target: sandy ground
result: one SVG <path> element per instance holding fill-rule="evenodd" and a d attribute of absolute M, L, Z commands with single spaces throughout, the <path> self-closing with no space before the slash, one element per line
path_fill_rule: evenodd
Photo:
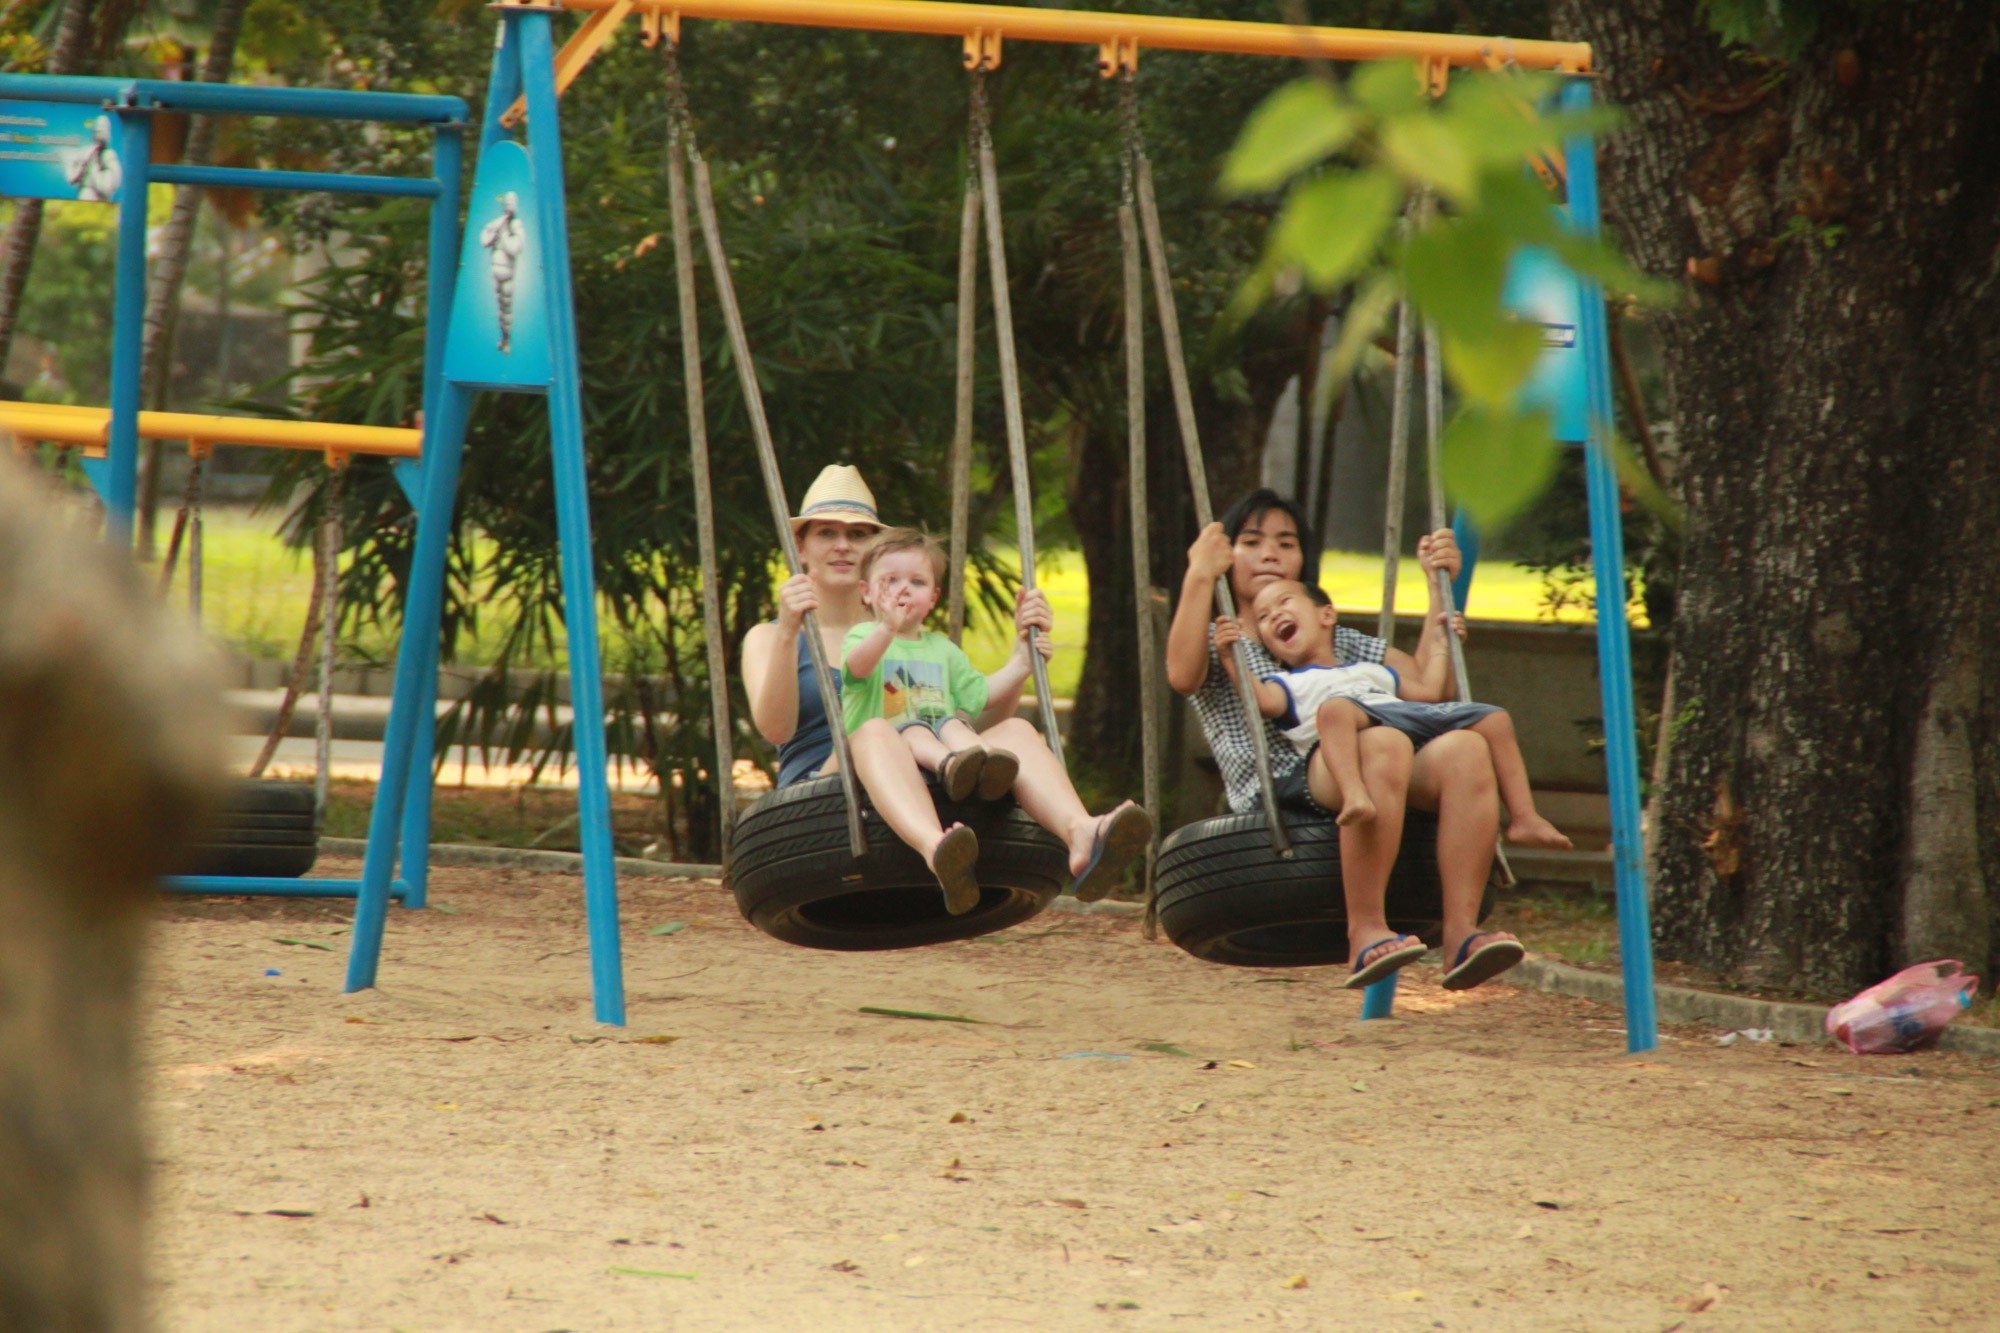
<path fill-rule="evenodd" d="M 1615 1011 L 1499 985 L 1453 996 L 1417 967 L 1396 1020 L 1365 1025 L 1330 971 L 1265 975 L 1210 967 L 1142 937 L 1130 920 L 1056 913 L 991 940 L 890 955 L 817 955 L 753 933 L 715 884 L 630 882 L 623 887 L 631 1027 L 620 1033 L 590 1023 L 578 880 L 516 872 L 437 871 L 434 912 L 393 914 L 377 992 L 340 996 L 348 908 L 258 901 L 177 902 L 163 909 L 150 978 L 150 1110 L 156 1162 L 152 1271 L 164 1329 L 843 1329 L 1337 1327 L 1562 1329 L 1996 1327 L 2000 1066 L 1938 1055 L 1864 1061 L 1828 1049 L 1715 1044 L 1713 1033 L 1679 1031 L 1651 1055 L 1628 1057 Z M 967 1015 L 979 1026 L 867 1016 L 864 1004 Z"/>

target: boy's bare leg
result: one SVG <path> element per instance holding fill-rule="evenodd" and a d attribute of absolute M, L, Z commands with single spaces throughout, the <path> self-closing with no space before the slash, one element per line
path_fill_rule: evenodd
<path fill-rule="evenodd" d="M 1393 933 L 1386 922 L 1385 902 L 1388 879 L 1400 849 L 1413 748 L 1408 738 L 1392 728 L 1374 727 L 1360 733 L 1357 744 L 1361 781 L 1375 807 L 1375 818 L 1339 829 L 1341 877 L 1353 963 L 1365 965 L 1364 951 L 1387 940 L 1394 947 Z M 1332 810 L 1333 792 L 1322 796 L 1318 786 L 1331 780 L 1316 764 L 1309 778 L 1315 800 Z"/>
<path fill-rule="evenodd" d="M 1504 710 L 1489 715 L 1468 729 L 1484 737 L 1490 750 L 1500 798 L 1505 803 L 1510 819 L 1504 835 L 1509 843 L 1566 850 L 1573 846 L 1572 841 L 1536 810 L 1524 761 L 1510 716 Z"/>
<path fill-rule="evenodd" d="M 1323 703 L 1316 712 L 1315 722 L 1319 737 L 1318 758 L 1334 785 L 1334 800 L 1325 800 L 1316 790 L 1313 797 L 1330 809 L 1337 810 L 1336 823 L 1343 828 L 1373 819 L 1377 811 L 1361 775 L 1358 757 L 1358 733 L 1371 719 L 1350 700 L 1336 699 Z M 1318 774 L 1308 774 L 1309 788 L 1315 785 Z"/>

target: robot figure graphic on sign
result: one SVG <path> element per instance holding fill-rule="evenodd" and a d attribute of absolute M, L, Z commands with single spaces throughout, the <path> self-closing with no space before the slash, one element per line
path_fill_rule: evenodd
<path fill-rule="evenodd" d="M 116 151 L 110 146 L 111 122 L 109 116 L 99 116 L 91 122 L 92 145 L 73 154 L 65 169 L 66 180 L 78 191 L 78 200 L 88 202 L 112 202 L 115 198 L 122 180 L 122 170 Z"/>
<path fill-rule="evenodd" d="M 481 245 L 489 252 L 489 269 L 495 292 L 499 327 L 498 350 L 504 355 L 511 351 L 514 287 L 520 260 L 525 250 L 525 231 L 518 214 L 518 195 L 509 190 L 500 196 L 501 214 L 485 226 L 481 233 Z"/>

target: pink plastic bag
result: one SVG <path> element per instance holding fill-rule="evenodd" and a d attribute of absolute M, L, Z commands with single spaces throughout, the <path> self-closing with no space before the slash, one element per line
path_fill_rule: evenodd
<path fill-rule="evenodd" d="M 1932 1045 L 1946 1025 L 1963 1009 L 1970 1006 L 1979 978 L 1964 973 L 1958 960 L 1939 960 L 1911 966 L 1830 1009 L 1825 1020 L 1827 1034 L 1857 1054 L 1904 1053 Z"/>

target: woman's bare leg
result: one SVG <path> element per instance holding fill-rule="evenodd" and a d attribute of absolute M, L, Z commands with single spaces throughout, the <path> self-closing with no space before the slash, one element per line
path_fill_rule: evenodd
<path fill-rule="evenodd" d="M 1436 811 L 1439 821 L 1437 856 L 1443 899 L 1443 941 L 1447 968 L 1451 965 L 1463 940 L 1478 929 L 1477 917 L 1491 868 L 1498 830 L 1498 795 L 1491 750 L 1483 737 L 1471 729 L 1441 735 L 1417 752 L 1411 771 L 1408 800 L 1417 808 Z M 1496 938 L 1515 938 L 1506 932 L 1496 932 Z"/>
<path fill-rule="evenodd" d="M 1068 775 L 1036 729 L 1022 718 L 1009 718 L 980 732 L 980 742 L 990 749 L 998 748 L 1014 754 L 1020 766 L 1012 791 L 1023 810 L 1040 825 L 1067 844 L 1071 874 L 1079 874 L 1088 861 L 1097 822 L 1078 797 Z"/>
<path fill-rule="evenodd" d="M 848 736 L 848 747 L 856 776 L 866 790 L 873 805 L 899 837 L 928 860 L 945 832 L 937 817 L 936 810 L 911 745 L 886 719 L 871 719 Z M 912 729 L 908 736 L 929 741 L 942 750 L 942 744 L 926 730 Z"/>
<path fill-rule="evenodd" d="M 1572 841 L 1536 810 L 1525 764 L 1509 714 L 1503 710 L 1489 715 L 1469 728 L 1488 742 L 1499 794 L 1508 811 L 1507 840 L 1516 844 L 1566 850 L 1572 847 Z"/>
<path fill-rule="evenodd" d="M 1371 721 L 1363 710 L 1349 699 L 1333 699 L 1321 704 L 1316 713 L 1315 724 L 1319 739 L 1316 758 L 1328 771 L 1338 792 L 1337 804 L 1330 804 L 1328 808 L 1337 810 L 1336 823 L 1343 827 L 1373 819 L 1377 811 L 1360 775 L 1357 736 Z"/>
<path fill-rule="evenodd" d="M 1357 737 L 1360 780 L 1376 809 L 1373 819 L 1344 826 L 1339 831 L 1342 883 L 1346 907 L 1351 962 L 1364 963 L 1363 951 L 1393 935 L 1385 919 L 1386 885 L 1400 846 L 1412 759 L 1411 741 L 1401 733 L 1387 727 L 1370 727 Z M 1316 763 L 1308 779 L 1314 800 L 1330 810 L 1339 808 L 1330 773 Z"/>

